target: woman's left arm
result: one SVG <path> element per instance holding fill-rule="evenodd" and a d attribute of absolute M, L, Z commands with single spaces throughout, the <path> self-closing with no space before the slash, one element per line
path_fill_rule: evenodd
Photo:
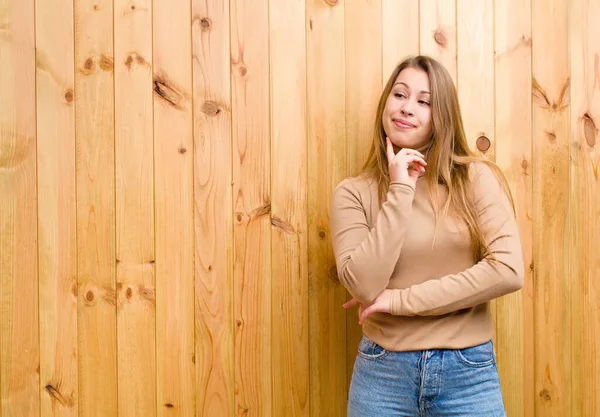
<path fill-rule="evenodd" d="M 472 166 L 473 190 L 480 227 L 490 251 L 486 257 L 468 269 L 458 273 L 444 276 L 438 279 L 434 279 L 403 289 L 385 289 L 371 304 L 361 306 L 360 317 L 361 323 L 369 315 L 376 312 L 384 312 L 404 316 L 427 316 L 442 315 L 481 304 L 504 295 L 521 289 L 523 285 L 524 269 L 522 250 L 518 229 L 512 207 L 498 180 L 488 166 L 483 163 Z M 359 302 L 352 300 L 343 306 L 349 307 Z"/>
<path fill-rule="evenodd" d="M 403 289 L 389 290 L 389 312 L 394 315 L 412 316 L 417 315 L 440 315 L 475 306 L 520 289 L 523 285 L 524 269 L 523 257 L 518 228 L 510 201 L 492 171 L 487 165 L 482 163 L 472 166 L 473 193 L 481 231 L 489 249 L 487 256 L 472 267 L 459 273 L 445 276 Z"/>

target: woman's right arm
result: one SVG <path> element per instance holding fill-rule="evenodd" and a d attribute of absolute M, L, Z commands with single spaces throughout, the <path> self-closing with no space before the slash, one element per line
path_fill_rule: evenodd
<path fill-rule="evenodd" d="M 331 223 L 332 243 L 335 255 L 338 274 L 340 281 L 355 299 L 363 303 L 370 303 L 387 287 L 401 251 L 411 213 L 415 190 L 411 185 L 395 182 L 390 183 L 386 201 L 382 205 L 373 228 L 369 229 L 364 208 L 361 201 L 361 196 L 350 180 L 344 180 L 336 189 L 333 196 L 331 210 Z"/>

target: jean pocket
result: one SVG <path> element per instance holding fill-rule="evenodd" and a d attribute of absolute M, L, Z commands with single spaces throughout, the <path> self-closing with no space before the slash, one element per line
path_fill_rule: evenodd
<path fill-rule="evenodd" d="M 464 364 L 471 367 L 484 367 L 489 366 L 495 363 L 495 357 L 493 343 L 490 341 L 483 344 L 472 347 L 454 350 L 455 353 L 459 360 Z"/>
<path fill-rule="evenodd" d="M 378 344 L 374 342 L 367 337 L 363 335 L 358 347 L 358 355 L 363 358 L 371 360 L 381 358 L 386 355 L 388 351 L 382 347 Z"/>

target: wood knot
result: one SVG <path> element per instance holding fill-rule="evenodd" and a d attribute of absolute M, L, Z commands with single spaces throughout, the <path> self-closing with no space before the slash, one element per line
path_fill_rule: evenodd
<path fill-rule="evenodd" d="M 211 20 L 209 18 L 205 17 L 200 20 L 200 25 L 203 32 L 205 32 L 210 31 L 212 24 Z"/>
<path fill-rule="evenodd" d="M 324 0 L 325 3 L 330 7 L 334 7 L 339 4 L 339 0 Z"/>
<path fill-rule="evenodd" d="M 235 321 L 236 327 L 240 327 L 244 324 L 243 323 L 242 321 L 238 319 L 238 320 Z"/>
<path fill-rule="evenodd" d="M 170 403 L 167 403 L 163 405 L 167 408 L 174 408 L 174 405 Z"/>
<path fill-rule="evenodd" d="M 322 240 L 324 240 L 326 238 L 326 234 L 324 230 L 319 230 L 318 233 L 319 238 Z"/>
<path fill-rule="evenodd" d="M 93 70 L 95 65 L 94 60 L 93 58 L 88 58 L 84 63 L 84 69 L 88 71 L 92 71 Z"/>
<path fill-rule="evenodd" d="M 131 69 L 134 60 L 133 57 L 130 55 L 126 58 L 125 64 L 129 69 Z"/>
<path fill-rule="evenodd" d="M 185 154 L 187 151 L 187 149 L 185 148 L 179 148 L 178 151 L 180 154 Z"/>
<path fill-rule="evenodd" d="M 204 113 L 210 116 L 216 116 L 220 111 L 218 104 L 213 101 L 206 101 L 202 104 L 201 111 Z"/>
<path fill-rule="evenodd" d="M 239 224 L 241 224 L 243 220 L 243 215 L 241 213 L 237 213 L 236 215 L 236 219 Z"/>
<path fill-rule="evenodd" d="M 491 146 L 491 141 L 484 135 L 480 135 L 476 141 L 476 145 L 479 151 L 484 152 L 484 153 L 488 151 Z"/>
<path fill-rule="evenodd" d="M 597 130 L 595 123 L 593 119 L 589 113 L 585 113 L 582 119 L 583 121 L 583 125 L 584 137 L 589 147 L 594 147 L 596 142 L 596 138 Z"/>
<path fill-rule="evenodd" d="M 155 94 L 159 97 L 166 103 L 171 106 L 179 110 L 184 110 L 184 103 L 185 99 L 182 94 L 171 85 L 169 81 L 157 75 L 153 81 Z"/>
<path fill-rule="evenodd" d="M 524 174 L 528 174 L 529 162 L 524 158 L 521 163 L 521 167 L 522 169 Z"/>
<path fill-rule="evenodd" d="M 546 401 L 551 401 L 551 396 L 550 392 L 546 389 L 543 389 L 539 394 L 542 399 Z"/>
<path fill-rule="evenodd" d="M 92 302 L 94 299 L 94 293 L 92 291 L 88 291 L 85 295 L 85 299 L 89 302 Z"/>
<path fill-rule="evenodd" d="M 126 293 L 126 297 L 130 300 L 133 295 L 133 290 L 131 288 L 127 288 Z"/>
<path fill-rule="evenodd" d="M 95 4 L 96 5 L 92 5 L 94 6 L 92 7 L 94 11 L 98 11 L 99 10 L 99 6 Z"/>
<path fill-rule="evenodd" d="M 65 92 L 64 97 L 67 103 L 72 103 L 74 99 L 74 93 L 72 89 L 69 89 Z"/>
<path fill-rule="evenodd" d="M 105 71 L 111 71 L 114 66 L 113 58 L 103 54 L 102 53 L 99 63 L 100 68 Z"/>
<path fill-rule="evenodd" d="M 239 72 L 241 76 L 246 76 L 248 71 L 246 67 L 245 66 L 241 66 L 239 69 Z"/>
<path fill-rule="evenodd" d="M 447 44 L 447 38 L 446 36 L 441 29 L 437 29 L 433 34 L 433 38 L 436 43 L 442 48 L 446 48 Z"/>
<path fill-rule="evenodd" d="M 130 8 L 133 12 L 136 8 L 136 7 L 133 3 L 130 7 Z"/>

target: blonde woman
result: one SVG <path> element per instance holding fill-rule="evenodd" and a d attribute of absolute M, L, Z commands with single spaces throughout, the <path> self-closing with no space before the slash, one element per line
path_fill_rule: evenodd
<path fill-rule="evenodd" d="M 524 271 L 521 246 L 509 189 L 501 172 L 494 164 L 476 156 L 468 149 L 455 87 L 446 69 L 431 57 L 418 56 L 406 59 L 395 68 L 380 98 L 375 122 L 372 147 L 363 170 L 358 176 L 346 179 L 339 184 L 332 199 L 331 226 L 339 279 L 354 298 L 343 307 L 359 304 L 359 318 L 363 331 L 349 391 L 348 415 L 352 417 L 423 416 L 504 416 L 505 412 L 492 342 L 493 326 L 489 301 L 522 288 Z"/>

